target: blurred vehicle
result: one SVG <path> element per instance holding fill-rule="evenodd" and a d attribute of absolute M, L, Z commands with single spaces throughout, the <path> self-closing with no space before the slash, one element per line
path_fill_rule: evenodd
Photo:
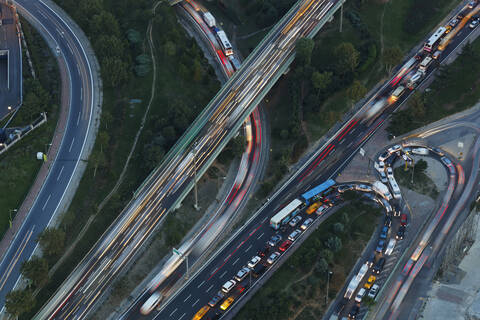
<path fill-rule="evenodd" d="M 140 309 L 140 313 L 144 315 L 148 315 L 159 303 L 161 300 L 162 296 L 160 292 L 157 291 L 152 294 L 142 306 Z"/>
<path fill-rule="evenodd" d="M 380 273 L 383 269 L 386 259 L 383 257 L 381 257 L 375 265 L 372 270 L 373 273 L 380 274 Z"/>
<path fill-rule="evenodd" d="M 357 316 L 359 311 L 359 306 L 355 304 L 351 309 L 348 314 L 348 317 L 351 319 L 356 319 Z"/>
<path fill-rule="evenodd" d="M 476 28 L 478 25 L 480 21 L 480 18 L 478 17 L 472 17 L 471 23 L 469 24 L 469 28 L 472 29 Z"/>
<path fill-rule="evenodd" d="M 323 214 L 328 208 L 328 206 L 326 205 L 322 205 L 321 207 L 316 210 L 316 214 L 319 215 Z"/>
<path fill-rule="evenodd" d="M 380 239 L 384 239 L 384 241 L 387 237 L 388 232 L 389 228 L 388 226 L 384 226 L 381 231 L 380 235 Z"/>
<path fill-rule="evenodd" d="M 372 254 L 368 260 L 367 260 L 366 264 L 370 269 L 373 266 L 376 261 L 376 257 L 375 253 L 372 253 Z"/>
<path fill-rule="evenodd" d="M 258 277 L 265 271 L 266 267 L 264 264 L 259 264 L 255 266 L 255 267 L 252 271 L 252 275 L 257 278 Z"/>
<path fill-rule="evenodd" d="M 383 240 L 379 240 L 379 241 L 376 248 L 376 252 L 381 253 L 384 247 L 385 243 L 385 241 Z"/>
<path fill-rule="evenodd" d="M 372 191 L 372 188 L 370 186 L 363 184 L 357 184 L 356 183 L 355 188 L 357 191 L 370 192 Z"/>
<path fill-rule="evenodd" d="M 268 254 L 270 250 L 270 246 L 266 245 L 263 249 L 259 250 L 257 254 L 259 257 L 263 257 L 267 255 Z"/>
<path fill-rule="evenodd" d="M 405 214 L 401 214 L 400 218 L 401 226 L 406 226 L 407 224 L 407 215 Z"/>
<path fill-rule="evenodd" d="M 208 303 L 209 306 L 213 308 L 214 307 L 215 307 L 218 302 L 223 298 L 223 294 L 221 295 L 218 294 L 214 296 Z"/>
<path fill-rule="evenodd" d="M 321 203 L 320 202 L 316 202 L 314 203 L 307 208 L 306 213 L 309 214 L 313 213 L 314 212 L 320 207 Z"/>
<path fill-rule="evenodd" d="M 400 226 L 397 232 L 396 237 L 397 240 L 402 240 L 404 237 L 405 232 L 406 228 L 405 226 Z"/>
<path fill-rule="evenodd" d="M 392 219 L 390 215 L 386 215 L 384 219 L 384 226 L 388 227 L 388 229 L 391 225 L 392 221 Z"/>

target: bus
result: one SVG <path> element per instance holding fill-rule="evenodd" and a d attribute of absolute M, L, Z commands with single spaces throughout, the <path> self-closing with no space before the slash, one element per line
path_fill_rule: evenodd
<path fill-rule="evenodd" d="M 393 192 L 393 197 L 396 199 L 401 199 L 401 194 L 400 189 L 395 179 L 391 177 L 388 180 Z"/>
<path fill-rule="evenodd" d="M 281 226 L 286 224 L 294 217 L 298 214 L 303 205 L 303 202 L 297 199 L 295 199 L 287 205 L 274 216 L 272 217 L 270 221 L 270 225 L 273 229 L 278 230 Z"/>
<path fill-rule="evenodd" d="M 228 39 L 224 31 L 223 30 L 219 30 L 217 29 L 216 33 L 217 37 L 219 40 L 222 48 L 226 56 L 232 55 L 233 54 L 233 50 L 231 44 Z"/>
<path fill-rule="evenodd" d="M 322 194 L 335 184 L 335 181 L 332 179 L 330 179 L 310 190 L 301 195 L 306 205 L 309 205 L 311 201 L 313 202 L 317 200 L 321 194 Z"/>
<path fill-rule="evenodd" d="M 432 52 L 434 47 L 437 45 L 441 38 L 444 34 L 446 30 L 446 28 L 442 26 L 443 27 L 439 27 L 435 33 L 425 42 L 423 50 L 427 52 Z"/>

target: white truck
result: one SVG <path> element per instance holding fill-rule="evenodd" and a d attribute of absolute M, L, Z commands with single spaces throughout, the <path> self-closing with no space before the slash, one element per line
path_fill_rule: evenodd
<path fill-rule="evenodd" d="M 351 299 L 352 296 L 359 284 L 359 281 L 358 281 L 355 276 L 349 283 L 344 296 L 347 299 Z"/>
<path fill-rule="evenodd" d="M 425 148 L 421 147 L 417 148 L 412 148 L 412 153 L 414 154 L 423 155 L 427 155 L 429 154 L 429 150 Z"/>
<path fill-rule="evenodd" d="M 374 191 L 380 195 L 388 201 L 392 199 L 392 196 L 387 186 L 381 182 L 379 181 L 375 181 L 372 186 Z"/>
<path fill-rule="evenodd" d="M 209 11 L 203 13 L 203 18 L 204 20 L 210 28 L 212 28 L 216 25 L 216 21 L 214 17 Z"/>
<path fill-rule="evenodd" d="M 360 270 L 356 276 L 356 278 L 358 281 L 359 282 L 361 281 L 367 272 L 369 268 L 367 264 L 365 264 L 367 263 L 363 264 Z"/>
<path fill-rule="evenodd" d="M 421 72 L 426 73 L 428 67 L 433 60 L 433 59 L 430 55 L 426 56 L 420 64 L 418 71 L 419 70 Z"/>

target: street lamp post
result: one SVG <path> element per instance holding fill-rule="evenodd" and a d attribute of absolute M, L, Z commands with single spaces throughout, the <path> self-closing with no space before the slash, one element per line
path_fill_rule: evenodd
<path fill-rule="evenodd" d="M 49 144 L 45 144 L 45 156 L 48 152 L 48 148 L 53 144 L 51 143 L 47 143 Z"/>
<path fill-rule="evenodd" d="M 328 307 L 328 301 L 329 287 L 329 283 L 330 279 L 333 274 L 333 272 L 332 271 L 328 271 L 327 274 L 327 287 L 325 299 L 325 306 Z"/>
<path fill-rule="evenodd" d="M 12 225 L 12 217 L 11 213 L 14 212 L 16 213 L 18 210 L 16 209 L 10 209 L 9 212 L 9 224 L 11 229 Z"/>
<path fill-rule="evenodd" d="M 198 205 L 198 197 L 197 178 L 197 170 L 196 166 L 197 156 L 197 143 L 195 140 L 194 147 L 194 155 L 193 159 L 194 171 L 194 197 L 195 199 L 194 207 L 197 212 L 200 208 Z"/>
<path fill-rule="evenodd" d="M 413 158 L 412 159 L 412 172 L 411 179 L 411 183 L 413 186 L 414 178 L 414 172 L 415 164 Z"/>

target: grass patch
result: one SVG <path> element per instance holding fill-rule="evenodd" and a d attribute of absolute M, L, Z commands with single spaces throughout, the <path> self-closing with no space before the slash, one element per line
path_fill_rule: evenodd
<path fill-rule="evenodd" d="M 2 174 L 0 181 L 0 190 L 5 190 L 0 195 L 0 238 L 9 227 L 10 214 L 14 217 L 13 210 L 19 208 L 33 183 L 42 163 L 36 159 L 36 151 L 45 152 L 47 146 L 51 141 L 57 123 L 59 111 L 59 72 L 56 60 L 49 48 L 39 33 L 22 18 L 22 26 L 36 74 L 37 79 L 32 78 L 25 54 L 23 54 L 23 76 L 24 86 L 23 91 L 24 103 L 8 127 L 26 126 L 39 116 L 40 112 L 46 111 L 48 121 L 25 137 L 6 152 L 0 156 L 0 170 Z"/>
<path fill-rule="evenodd" d="M 377 221 L 381 213 L 380 209 L 357 200 L 340 209 L 307 238 L 301 247 L 297 249 L 241 310 L 235 318 L 236 320 L 249 319 L 319 319 L 321 314 L 325 312 L 325 295 L 326 277 L 328 270 L 335 272 L 330 281 L 329 297 L 333 299 L 341 288 L 350 271 L 373 233 Z M 333 237 L 340 240 L 340 247 L 331 246 Z M 338 228 L 339 224 L 344 228 Z"/>
<path fill-rule="evenodd" d="M 398 184 L 412 190 L 424 195 L 431 197 L 432 199 L 436 199 L 439 193 L 434 183 L 428 176 L 425 172 L 427 167 L 427 163 L 423 160 L 419 160 L 415 165 L 413 170 L 410 166 L 406 171 L 404 166 L 395 168 L 394 171 L 395 177 L 398 182 Z M 413 176 L 413 184 L 412 181 L 412 174 Z"/>

